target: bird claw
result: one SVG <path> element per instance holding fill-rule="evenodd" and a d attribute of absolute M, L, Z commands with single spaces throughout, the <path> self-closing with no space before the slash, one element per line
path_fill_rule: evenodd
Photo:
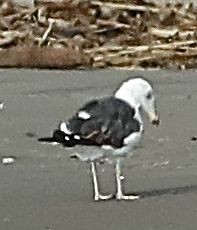
<path fill-rule="evenodd" d="M 131 195 L 129 195 L 117 194 L 116 197 L 117 200 L 136 200 L 140 198 L 140 197 L 136 195 L 137 196 Z"/>
<path fill-rule="evenodd" d="M 94 199 L 95 201 L 104 200 L 108 200 L 113 198 L 113 195 L 112 194 L 108 195 L 104 195 L 98 194 L 99 195 L 95 195 Z"/>

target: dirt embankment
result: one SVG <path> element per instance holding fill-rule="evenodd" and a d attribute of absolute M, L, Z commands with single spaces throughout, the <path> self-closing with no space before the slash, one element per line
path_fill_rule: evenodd
<path fill-rule="evenodd" d="M 154 3 L 148 3 L 143 0 L 133 0 L 132 2 L 127 0 L 115 1 L 95 1 L 79 0 L 55 2 L 39 0 L 34 2 L 33 6 L 21 6 L 13 2 L 6 0 L 0 0 L 0 67 L 21 67 L 56 68 L 95 67 L 100 68 L 111 66 L 121 67 L 166 68 L 195 68 L 197 63 L 196 61 L 197 51 L 197 38 L 196 34 L 197 22 L 197 8 L 191 4 L 175 4 L 157 5 Z"/>

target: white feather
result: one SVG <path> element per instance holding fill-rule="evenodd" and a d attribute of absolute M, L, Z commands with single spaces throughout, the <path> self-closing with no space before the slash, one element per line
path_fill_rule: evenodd
<path fill-rule="evenodd" d="M 68 129 L 66 122 L 62 122 L 60 125 L 60 130 L 66 134 L 70 135 L 71 134 L 73 133 Z"/>
<path fill-rule="evenodd" d="M 80 140 L 80 136 L 78 135 L 74 135 L 74 139 L 79 140 Z"/>
<path fill-rule="evenodd" d="M 88 112 L 84 111 L 79 111 L 78 113 L 78 117 L 85 120 L 89 119 L 91 116 Z"/>

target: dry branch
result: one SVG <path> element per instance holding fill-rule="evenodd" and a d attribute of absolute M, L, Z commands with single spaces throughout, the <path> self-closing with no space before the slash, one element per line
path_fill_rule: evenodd
<path fill-rule="evenodd" d="M 44 43 L 45 43 L 48 37 L 52 30 L 53 26 L 55 22 L 54 20 L 50 20 L 49 25 L 49 26 L 43 35 L 39 43 L 39 47 L 40 46 Z"/>
<path fill-rule="evenodd" d="M 177 32 L 179 32 L 177 28 L 175 29 L 171 29 L 167 30 L 165 29 L 149 28 L 149 30 L 151 34 L 156 36 L 160 38 L 169 38 L 173 37 L 179 33 Z"/>
<path fill-rule="evenodd" d="M 122 4 L 107 2 L 95 1 L 91 1 L 91 4 L 95 6 L 106 6 L 117 10 L 121 10 L 136 11 L 146 12 L 151 11 L 153 13 L 158 13 L 159 11 L 159 9 L 157 8 L 153 8 L 153 7 L 137 5 L 129 4 Z"/>

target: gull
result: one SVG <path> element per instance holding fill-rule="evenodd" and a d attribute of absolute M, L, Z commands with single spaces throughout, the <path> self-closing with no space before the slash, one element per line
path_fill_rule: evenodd
<path fill-rule="evenodd" d="M 114 197 L 118 200 L 135 200 L 141 198 L 136 195 L 127 195 L 123 193 L 122 183 L 123 177 L 121 169 L 123 159 L 132 154 L 134 149 L 138 146 L 142 138 L 144 131 L 144 127 L 141 115 L 141 111 L 144 111 L 147 115 L 150 122 L 154 125 L 159 125 L 160 119 L 156 107 L 156 100 L 153 91 L 152 85 L 141 76 L 128 79 L 122 83 L 112 96 L 91 100 L 79 108 L 71 118 L 61 122 L 56 130 L 54 130 L 51 137 L 46 137 L 38 138 L 38 141 L 43 142 L 53 142 L 61 144 L 66 148 L 71 147 L 80 146 L 81 152 L 74 154 L 74 157 L 78 158 L 82 161 L 90 162 L 90 171 L 92 176 L 94 192 L 94 201 L 114 199 Z M 98 179 L 96 164 L 97 162 L 111 158 L 115 163 L 116 194 L 104 195 L 100 193 Z M 83 146 L 87 146 L 89 150 L 88 154 L 82 154 L 82 148 Z"/>

